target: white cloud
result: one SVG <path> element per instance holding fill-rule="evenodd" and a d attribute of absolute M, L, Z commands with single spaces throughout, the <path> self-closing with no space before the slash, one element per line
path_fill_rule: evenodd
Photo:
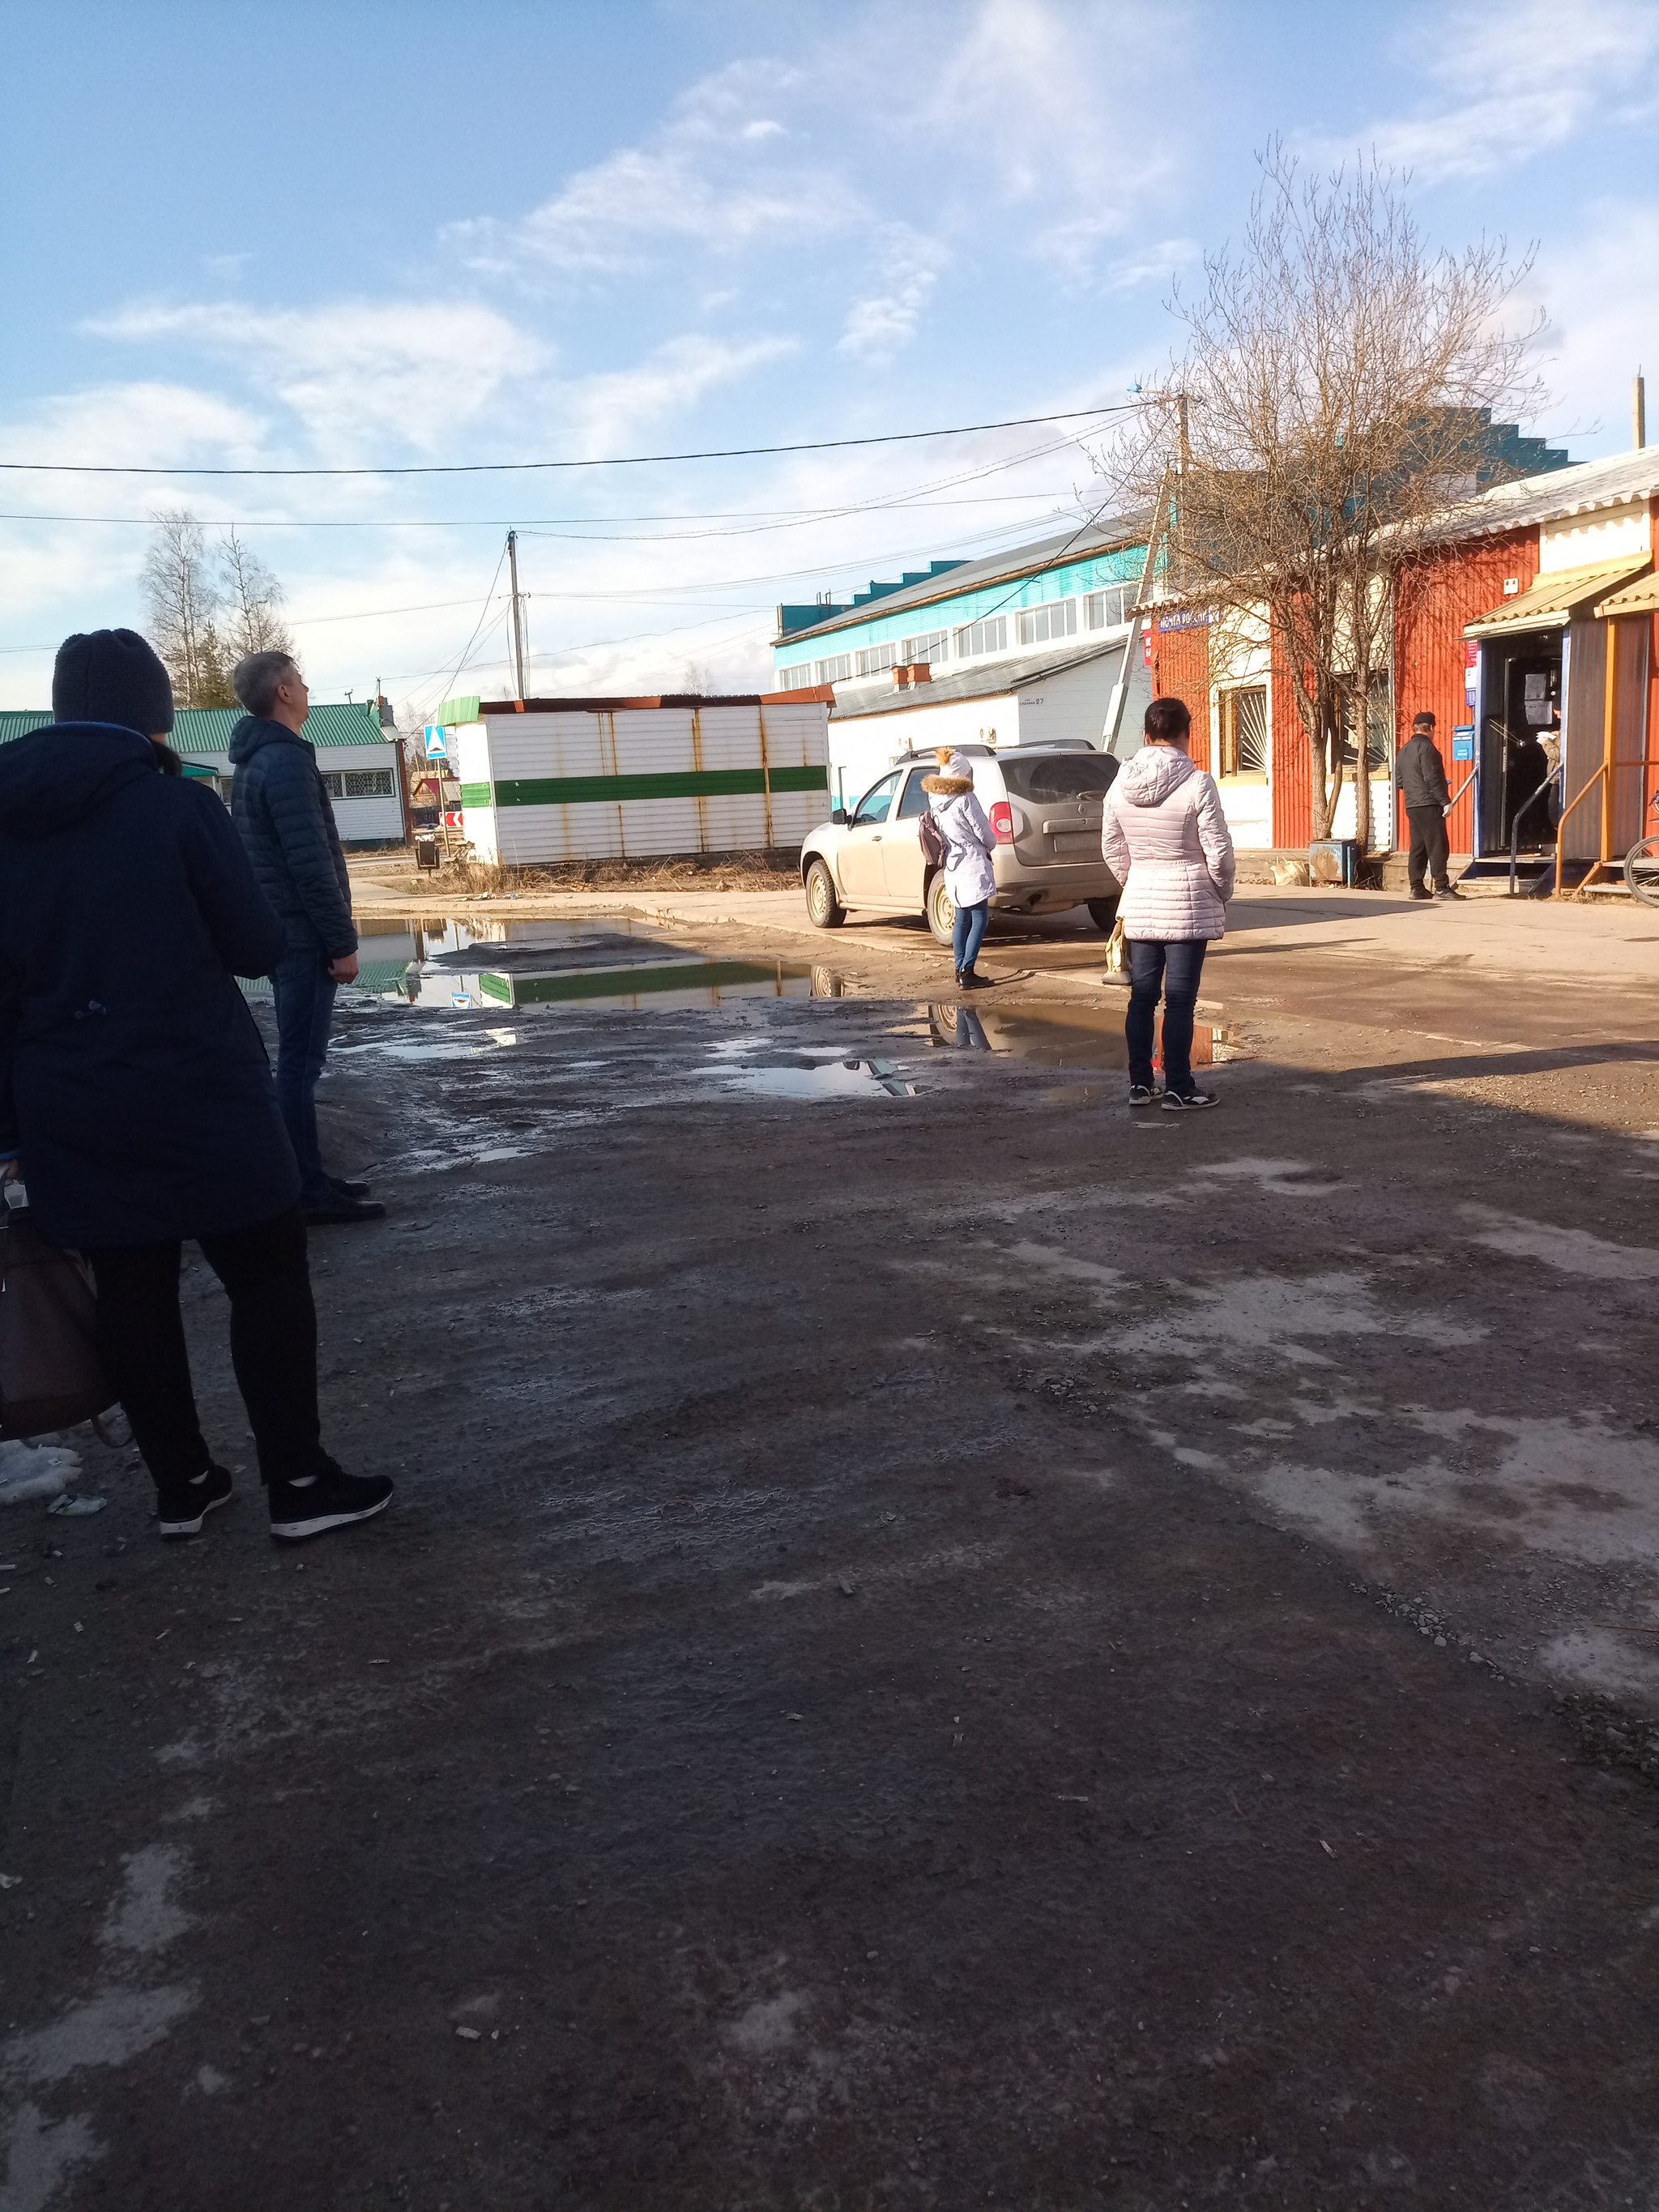
<path fill-rule="evenodd" d="M 354 458 L 367 440 L 434 452 L 455 426 L 481 416 L 507 386 L 544 368 L 550 349 L 489 307 L 469 301 L 376 301 L 358 299 L 292 309 L 264 309 L 240 304 L 137 304 L 88 322 L 94 334 L 130 341 L 179 341 L 234 362 L 255 389 L 276 398 L 294 412 L 322 451 Z"/>
<path fill-rule="evenodd" d="M 1166 283 L 1200 258 L 1202 250 L 1197 240 L 1174 237 L 1137 248 L 1111 262 L 1104 273 L 1105 288 L 1113 292 L 1126 292 L 1149 283 Z"/>
<path fill-rule="evenodd" d="M 797 351 L 797 341 L 781 336 L 730 343 L 699 334 L 684 334 L 665 343 L 635 368 L 597 374 L 561 387 L 561 404 L 586 453 L 619 451 L 642 426 L 688 411 L 707 392 Z"/>
<path fill-rule="evenodd" d="M 1589 209 L 1588 228 L 1546 250 L 1528 282 L 1528 297 L 1547 308 L 1551 321 L 1540 349 L 1540 364 L 1555 398 L 1550 435 L 1568 440 L 1575 459 L 1625 449 L 1631 438 L 1631 378 L 1645 366 L 1652 389 L 1659 386 L 1659 200 L 1597 202 Z"/>
<path fill-rule="evenodd" d="M 836 175 L 768 167 L 764 151 L 786 133 L 776 120 L 745 114 L 761 98 L 793 89 L 797 74 L 775 64 L 745 60 L 705 79 L 683 96 L 668 122 L 647 143 L 623 148 L 569 179 L 557 193 L 519 221 L 479 218 L 450 226 L 443 235 L 472 266 L 501 274 L 532 264 L 569 274 L 610 274 L 687 242 L 716 253 L 732 253 L 764 240 L 822 234 L 843 227 L 857 214 L 858 198 Z"/>
<path fill-rule="evenodd" d="M 951 142 L 956 160 L 975 165 L 1009 200 L 1054 206 L 1061 222 L 1091 217 L 1103 234 L 1122 228 L 1150 185 L 1170 173 L 1170 160 L 1136 129 L 1136 86 L 1164 69 L 1189 33 L 1188 9 L 1139 0 L 1090 0 L 1084 6 L 1055 4 L 1055 0 L 982 0 L 965 23 L 959 11 L 947 9 L 936 23 L 940 65 L 930 74 L 917 118 L 929 131 Z"/>
<path fill-rule="evenodd" d="M 1411 116 L 1378 118 L 1345 138 L 1325 133 L 1304 140 L 1304 149 L 1319 160 L 1340 160 L 1360 148 L 1424 183 L 1486 176 L 1573 139 L 1595 118 L 1617 120 L 1635 116 L 1651 96 L 1654 64 L 1659 58 L 1659 9 L 1649 0 L 1577 0 L 1565 10 L 1558 0 L 1504 0 L 1504 4 L 1457 9 L 1449 15 L 1423 14 L 1404 35 L 1434 90 Z"/>
<path fill-rule="evenodd" d="M 75 464 L 257 465 L 266 456 L 268 426 L 263 417 L 216 393 L 174 382 L 135 381 L 93 386 L 41 400 L 25 418 L 0 426 L 0 459 Z M 56 509 L 64 504 L 64 479 L 58 479 L 49 498 L 40 497 L 41 487 L 53 479 L 29 477 L 13 483 L 13 492 L 27 487 L 33 504 Z M 84 487 L 75 500 L 85 504 Z"/>
<path fill-rule="evenodd" d="M 878 362 L 886 361 L 913 340 L 940 270 L 951 258 L 945 246 L 901 225 L 890 228 L 881 258 L 884 288 L 878 292 L 856 300 L 848 313 L 836 350 L 854 357 Z"/>

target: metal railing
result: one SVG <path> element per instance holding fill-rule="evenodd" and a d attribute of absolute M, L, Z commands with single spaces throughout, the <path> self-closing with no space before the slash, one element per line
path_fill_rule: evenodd
<path fill-rule="evenodd" d="M 1518 837 L 1521 821 L 1525 813 L 1555 785 L 1563 781 L 1563 768 L 1558 765 L 1532 795 L 1517 808 L 1512 819 L 1508 892 L 1510 896 L 1516 896 L 1518 861 Z"/>

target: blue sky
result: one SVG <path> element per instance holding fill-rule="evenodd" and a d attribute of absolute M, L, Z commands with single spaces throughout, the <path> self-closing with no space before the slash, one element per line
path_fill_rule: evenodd
<path fill-rule="evenodd" d="M 959 5 L 610 0 L 607 5 L 126 0 L 9 5 L 0 15 L 9 138 L 0 251 L 9 343 L 0 359 L 0 460 L 343 467 L 574 458 L 866 435 L 1109 404 L 1169 356 L 1170 281 L 1239 230 L 1258 149 L 1274 133 L 1322 162 L 1366 146 L 1412 169 L 1412 199 L 1433 238 L 1455 246 L 1485 231 L 1538 249 L 1525 300 L 1551 315 L 1540 362 L 1553 396 L 1535 427 L 1585 459 L 1629 443 L 1629 379 L 1640 362 L 1659 379 L 1659 0 L 1526 0 L 1378 9 L 1172 0 L 959 0 Z M 152 508 L 187 505 L 214 531 L 231 521 L 283 580 L 307 675 L 322 696 L 374 687 L 418 714 L 453 689 L 508 691 L 495 573 L 506 526 L 519 525 L 537 693 L 750 685 L 766 672 L 773 605 L 1071 526 L 1092 494 L 1090 455 L 1061 426 L 842 453 L 512 477 L 290 481 L 5 474 L 0 525 L 0 705 L 45 702 L 53 643 L 70 629 L 143 620 L 136 579 Z"/>

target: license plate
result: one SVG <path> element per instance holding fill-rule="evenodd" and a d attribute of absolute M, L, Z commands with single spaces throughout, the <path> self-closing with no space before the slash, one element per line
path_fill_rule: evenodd
<path fill-rule="evenodd" d="M 1083 833 L 1073 835 L 1057 835 L 1052 839 L 1056 855 L 1079 856 L 1087 854 L 1099 854 L 1100 839 L 1097 833 Z"/>

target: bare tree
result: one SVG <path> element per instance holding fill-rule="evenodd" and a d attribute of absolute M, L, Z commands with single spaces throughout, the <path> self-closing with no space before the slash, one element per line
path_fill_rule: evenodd
<path fill-rule="evenodd" d="M 233 525 L 222 539 L 219 551 L 219 572 L 226 614 L 225 639 L 231 665 L 248 654 L 266 650 L 293 653 L 293 639 L 278 611 L 286 597 L 284 589 L 267 564 L 240 541 Z"/>
<path fill-rule="evenodd" d="M 1374 161 L 1307 179 L 1277 142 L 1259 158 L 1262 174 L 1240 248 L 1206 256 L 1202 292 L 1170 303 L 1188 332 L 1185 355 L 1102 464 L 1119 494 L 1154 501 L 1164 532 L 1161 587 L 1213 612 L 1222 641 L 1269 628 L 1310 748 L 1313 835 L 1328 837 L 1352 750 L 1358 837 L 1370 843 L 1370 780 L 1364 763 L 1378 738 L 1378 679 L 1387 680 L 1395 583 L 1451 532 L 1477 489 L 1518 471 L 1492 459 L 1488 435 L 1494 408 L 1525 418 L 1542 398 L 1528 357 L 1540 324 L 1506 329 L 1500 317 L 1530 262 L 1511 263 L 1503 240 L 1482 240 L 1458 253 L 1431 251 L 1402 201 L 1403 180 Z"/>
<path fill-rule="evenodd" d="M 222 602 L 208 562 L 202 526 L 187 510 L 177 509 L 153 513 L 154 529 L 139 574 L 154 643 L 170 674 L 177 702 L 185 708 L 234 704 L 216 624 Z"/>

